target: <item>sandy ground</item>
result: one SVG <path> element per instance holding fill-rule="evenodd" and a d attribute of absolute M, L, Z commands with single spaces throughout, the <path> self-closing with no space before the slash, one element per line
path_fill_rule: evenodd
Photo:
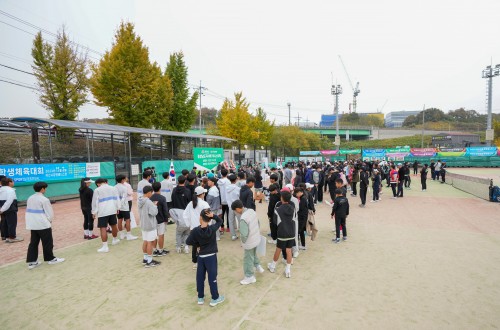
<path fill-rule="evenodd" d="M 318 206 L 317 218 L 320 229 L 318 240 L 307 242 L 308 250 L 300 254 L 292 267 L 292 279 L 283 277 L 284 265 L 280 264 L 276 273 L 257 274 L 257 284 L 246 286 L 238 284 L 242 277 L 242 250 L 238 242 L 232 242 L 226 234 L 219 243 L 219 291 L 226 296 L 226 302 L 214 308 L 208 307 L 209 289 L 205 288 L 207 303 L 203 306 L 196 305 L 195 271 L 191 269 L 190 255 L 173 253 L 174 227 L 168 225 L 167 242 L 171 254 L 158 260 L 163 261 L 159 268 L 147 269 L 142 268 L 141 241 L 123 242 L 116 246 L 110 246 L 109 254 L 98 254 L 99 240 L 90 241 L 56 250 L 56 255 L 68 259 L 62 264 L 50 266 L 46 264 L 29 271 L 23 261 L 0 268 L 0 291 L 2 295 L 0 313 L 3 329 L 113 329 L 162 328 L 167 329 L 216 327 L 222 329 L 332 329 L 497 329 L 500 325 L 500 205 L 480 200 L 446 185 L 430 182 L 427 193 L 417 189 L 406 191 L 403 199 L 391 200 L 386 189 L 379 203 L 369 203 L 365 209 L 358 208 L 359 198 L 350 198 L 351 210 L 347 225 L 349 240 L 337 245 L 331 243 L 333 225 L 329 215 L 330 208 L 324 204 Z M 54 204 L 58 217 L 54 222 L 56 241 L 61 239 L 58 227 L 64 226 L 68 210 L 63 216 L 57 209 L 62 206 L 78 215 L 78 201 Z M 266 204 L 258 204 L 262 233 L 267 233 Z M 262 259 L 263 267 L 270 261 L 275 246 L 268 245 L 267 257 Z M 13 244 L 7 248 L 23 250 L 25 246 Z"/>

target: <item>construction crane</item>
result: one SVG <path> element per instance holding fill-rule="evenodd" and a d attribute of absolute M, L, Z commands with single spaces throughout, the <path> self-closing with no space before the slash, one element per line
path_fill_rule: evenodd
<path fill-rule="evenodd" d="M 347 77 L 353 92 L 353 102 L 352 104 L 353 112 L 356 113 L 357 105 L 357 100 L 356 102 L 357 97 L 360 92 L 359 87 L 359 82 L 356 83 L 356 87 L 354 87 L 351 80 L 343 61 L 340 55 L 338 55 L 339 58 Z"/>

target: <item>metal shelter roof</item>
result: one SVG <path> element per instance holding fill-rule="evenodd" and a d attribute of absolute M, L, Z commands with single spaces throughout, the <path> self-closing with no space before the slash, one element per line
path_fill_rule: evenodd
<path fill-rule="evenodd" d="M 127 133 L 132 133 L 147 134 L 178 137 L 189 138 L 210 139 L 228 141 L 236 141 L 229 138 L 218 136 L 199 134 L 193 134 L 181 132 L 133 127 L 115 125 L 90 123 L 78 121 L 74 121 L 51 119 L 31 117 L 15 117 L 10 120 L 20 122 L 45 123 L 51 124 L 59 127 L 66 128 L 107 131 Z"/>

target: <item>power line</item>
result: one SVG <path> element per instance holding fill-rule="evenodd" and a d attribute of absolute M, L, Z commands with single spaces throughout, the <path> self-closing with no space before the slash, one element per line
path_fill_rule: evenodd
<path fill-rule="evenodd" d="M 5 57 L 8 58 L 15 60 L 31 65 L 32 63 L 29 61 L 23 58 L 17 56 L 2 52 L 0 52 L 0 55 Z"/>
<path fill-rule="evenodd" d="M 0 66 L 1 66 L 17 71 L 27 74 L 35 76 L 34 75 L 33 73 L 22 70 L 15 68 L 2 64 L 0 64 Z"/>
<path fill-rule="evenodd" d="M 36 90 L 37 90 L 36 88 L 28 86 L 14 82 L 1 79 L 0 78 L 0 82 L 3 82 L 8 83 L 14 85 L 15 85 L 29 89 Z"/>

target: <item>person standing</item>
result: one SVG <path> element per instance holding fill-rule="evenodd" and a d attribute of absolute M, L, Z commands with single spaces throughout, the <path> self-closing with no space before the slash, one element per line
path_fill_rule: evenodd
<path fill-rule="evenodd" d="M 251 190 L 254 186 L 255 182 L 255 178 L 250 176 L 246 180 L 246 185 L 242 186 L 240 190 L 240 194 L 239 198 L 242 202 L 245 208 L 250 209 L 256 210 L 256 207 L 252 190 Z"/>
<path fill-rule="evenodd" d="M 225 233 L 224 232 L 224 221 L 227 221 L 228 228 L 229 230 L 229 208 L 226 197 L 226 188 L 230 185 L 230 181 L 227 177 L 228 173 L 228 171 L 226 168 L 222 168 L 220 172 L 221 174 L 221 178 L 217 181 L 217 185 L 219 189 L 220 193 L 221 201 L 221 211 L 222 211 L 221 215 L 222 223 L 220 229 L 221 234 Z"/>
<path fill-rule="evenodd" d="M 0 213 L 4 218 L 2 229 L 2 231 L 5 236 L 5 241 L 8 243 L 13 243 L 22 241 L 25 239 L 18 237 L 16 232 L 18 219 L 18 214 L 17 216 L 18 209 L 17 196 L 14 188 L 14 182 L 11 178 L 5 177 L 1 180 L 0 197 Z"/>
<path fill-rule="evenodd" d="M 360 195 L 361 203 L 359 206 L 363 208 L 366 204 L 366 200 L 367 192 L 369 184 L 369 177 L 366 166 L 361 167 L 360 178 Z M 337 194 L 336 189 L 332 189 L 334 190 L 331 190 L 331 194 L 336 196 Z"/>
<path fill-rule="evenodd" d="M 441 180 L 442 178 L 441 184 L 444 184 L 445 182 L 446 171 L 447 165 L 446 167 L 446 162 L 443 162 L 440 169 Z"/>
<path fill-rule="evenodd" d="M 156 216 L 158 212 L 157 203 L 150 200 L 150 199 L 153 194 L 153 189 L 151 185 L 146 185 L 143 189 L 142 194 L 138 202 L 140 217 L 141 215 L 141 227 L 143 242 L 142 248 L 143 254 L 143 264 L 145 268 L 156 267 L 162 263 L 153 259 L 153 251 L 157 237 L 157 223 Z"/>
<path fill-rule="evenodd" d="M 100 237 L 93 234 L 94 220 L 92 214 L 92 204 L 93 190 L 89 187 L 94 181 L 87 177 L 82 179 L 81 180 L 81 187 L 79 188 L 80 202 L 81 208 L 84 218 L 83 229 L 84 227 L 84 239 L 90 239 L 88 240 L 94 239 Z"/>
<path fill-rule="evenodd" d="M 111 226 L 113 239 L 112 240 L 112 245 L 117 245 L 120 241 L 117 237 L 117 218 L 116 216 L 121 206 L 119 194 L 116 188 L 108 185 L 107 179 L 100 178 L 95 181 L 98 188 L 94 191 L 92 202 L 92 213 L 93 217 L 98 219 L 98 226 L 100 229 L 101 238 L 103 245 L 97 252 L 101 253 L 105 253 L 109 252 L 108 243 L 107 241 L 108 237 L 106 229 L 108 225 Z"/>
<path fill-rule="evenodd" d="M 440 179 L 441 169 L 442 165 L 441 160 L 438 160 L 435 166 L 434 173 L 435 171 L 435 178 L 438 182 Z"/>
<path fill-rule="evenodd" d="M 426 191 L 427 185 L 426 185 L 428 170 L 428 164 L 424 164 L 420 172 L 421 179 L 422 191 Z"/>
<path fill-rule="evenodd" d="M 351 196 L 356 197 L 357 195 L 357 185 L 359 181 L 360 183 L 360 178 L 359 167 L 356 165 L 354 165 L 352 171 L 351 190 Z"/>
<path fill-rule="evenodd" d="M 390 178 L 390 185 L 393 193 L 393 197 L 391 198 L 396 199 L 397 197 L 397 193 L 396 189 L 398 182 L 398 172 L 395 167 L 395 165 L 391 165 Z"/>
<path fill-rule="evenodd" d="M 264 270 L 260 264 L 256 251 L 261 239 L 259 221 L 254 210 L 250 209 L 244 209 L 243 204 L 240 200 L 237 200 L 232 203 L 231 207 L 234 212 L 240 216 L 240 236 L 244 253 L 243 263 L 244 279 L 239 282 L 243 285 L 248 285 L 256 282 L 255 271 L 256 270 L 260 273 L 264 273 Z"/>
<path fill-rule="evenodd" d="M 52 221 L 54 218 L 54 213 L 49 199 L 44 196 L 45 193 L 48 186 L 46 182 L 36 182 L 33 187 L 35 194 L 29 197 L 27 201 L 25 220 L 26 220 L 26 229 L 31 231 L 31 237 L 27 252 L 27 257 L 26 261 L 28 265 L 28 269 L 33 269 L 37 267 L 42 263 L 38 261 L 38 247 L 41 240 L 42 243 L 44 261 L 48 262 L 49 265 L 60 263 L 66 260 L 63 258 L 58 258 L 54 256 L 53 251 Z"/>
<path fill-rule="evenodd" d="M 273 217 L 276 205 L 280 200 L 279 186 L 278 183 L 274 183 L 269 186 L 269 199 L 267 215 L 269 220 L 271 236 L 271 239 L 267 242 L 271 244 L 276 244 L 277 236 L 277 227 L 275 223 L 273 221 Z"/>
<path fill-rule="evenodd" d="M 434 182 L 435 179 L 435 164 L 434 160 L 431 160 L 430 166 L 431 176 L 431 177 Z"/>
<path fill-rule="evenodd" d="M 398 162 L 398 182 L 397 197 L 401 197 L 400 198 L 404 197 L 403 194 L 403 186 L 405 178 L 405 173 L 406 173 L 405 169 L 400 162 L 399 164 Z"/>
<path fill-rule="evenodd" d="M 211 212 L 220 217 L 220 216 L 222 212 L 221 207 L 221 193 L 218 187 L 217 186 L 217 178 L 214 176 L 208 179 L 208 191 L 206 196 L 206 200 L 207 202 L 210 206 Z M 220 236 L 221 232 L 220 229 L 217 233 L 216 238 L 218 240 L 220 240 Z M 215 223 L 210 223 L 211 225 Z"/>
<path fill-rule="evenodd" d="M 118 192 L 119 199 L 120 205 L 119 211 L 117 215 L 118 221 L 118 230 L 120 233 L 120 239 L 134 240 L 138 238 L 138 237 L 132 235 L 131 230 L 131 219 L 129 206 L 128 199 L 128 190 L 126 185 L 125 187 L 126 176 L 121 174 L 120 174 L 115 177 L 116 183 L 115 187 Z"/>
<path fill-rule="evenodd" d="M 142 180 L 138 182 L 137 189 L 137 197 L 138 201 L 139 199 L 143 194 L 143 190 L 145 186 L 151 186 L 151 182 L 150 181 L 152 176 L 152 172 L 149 170 L 145 170 L 142 175 L 143 179 Z"/>
<path fill-rule="evenodd" d="M 413 172 L 414 176 L 417 176 L 418 174 L 418 164 L 419 164 L 417 160 L 415 160 L 413 164 Z"/>
<path fill-rule="evenodd" d="M 335 191 L 336 197 L 332 209 L 331 218 L 335 220 L 336 233 L 336 237 L 333 241 L 336 243 L 340 243 L 340 228 L 342 228 L 343 238 L 344 241 L 347 240 L 347 236 L 346 219 L 349 214 L 349 205 L 348 201 L 346 197 L 342 196 L 342 192 L 339 188 Z"/>
<path fill-rule="evenodd" d="M 372 202 L 378 202 L 380 199 L 379 195 L 381 184 L 381 177 L 377 168 L 373 170 L 372 180 L 373 198 Z"/>
<path fill-rule="evenodd" d="M 284 177 L 285 185 L 290 184 L 292 181 L 293 174 L 290 168 L 290 164 L 286 164 L 285 166 L 284 173 Z"/>
<path fill-rule="evenodd" d="M 227 177 L 230 181 L 230 185 L 226 189 L 226 200 L 228 205 L 232 205 L 232 203 L 240 198 L 240 188 L 236 185 L 237 178 L 235 174 L 232 174 Z M 231 239 L 234 241 L 239 238 L 236 234 L 237 227 L 236 222 L 236 217 L 234 212 L 229 207 L 228 220 L 228 225 L 231 235 Z"/>
<path fill-rule="evenodd" d="M 170 177 L 170 173 L 165 171 L 162 175 L 163 179 L 161 182 L 161 195 L 165 197 L 167 204 L 168 208 L 170 209 L 173 207 L 172 202 L 172 192 L 174 188 L 173 182 L 172 181 Z"/>
<path fill-rule="evenodd" d="M 154 182 L 152 185 L 153 193 L 150 199 L 158 208 L 158 212 L 156 216 L 157 224 L 156 228 L 157 232 L 157 239 L 154 244 L 153 257 L 160 257 L 165 256 L 170 252 L 164 248 L 165 242 L 165 234 L 166 230 L 167 220 L 169 216 L 169 210 L 167 201 L 165 197 L 161 192 L 162 186 L 160 182 Z"/>
<path fill-rule="evenodd" d="M 210 205 L 204 200 L 207 190 L 200 186 L 195 188 L 195 191 L 192 197 L 192 201 L 189 203 L 184 211 L 183 216 L 185 222 L 190 224 L 191 231 L 199 225 L 199 221 L 201 212 L 206 209 L 210 209 Z M 192 255 L 193 269 L 195 269 L 197 265 L 197 247 L 193 247 L 192 251 Z M 190 244 L 186 243 L 188 245 L 194 245 Z"/>

